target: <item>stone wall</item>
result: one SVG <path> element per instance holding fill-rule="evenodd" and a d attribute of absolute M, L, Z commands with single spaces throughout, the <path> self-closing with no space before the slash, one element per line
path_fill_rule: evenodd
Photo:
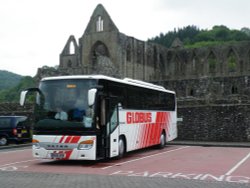
<path fill-rule="evenodd" d="M 239 103 L 239 101 L 233 100 L 230 101 L 226 100 L 224 101 L 220 100 L 214 101 L 214 104 L 210 104 L 208 105 L 206 101 L 202 100 L 186 100 L 182 101 L 178 101 L 178 109 L 177 111 L 178 117 L 184 119 L 178 122 L 178 136 L 177 140 L 205 141 L 221 141 L 225 142 L 228 141 L 243 142 L 250 141 L 250 101 L 244 101 L 244 103 Z M 33 106 L 30 104 L 23 107 L 16 103 L 2 103 L 0 106 L 0 115 L 25 115 L 29 117 L 32 123 L 33 117 Z"/>
<path fill-rule="evenodd" d="M 0 115 L 24 115 L 31 114 L 33 111 L 33 106 L 32 104 L 28 104 L 23 107 L 22 105 L 21 107 L 19 103 L 0 103 Z"/>
<path fill-rule="evenodd" d="M 178 111 L 178 117 L 184 118 L 182 122 L 178 122 L 178 140 L 208 141 L 220 141 L 227 142 L 225 141 L 233 142 L 231 141 L 240 142 L 250 141 L 250 102 L 246 104 L 220 104 L 208 105 L 186 106 L 183 107 L 179 106 Z"/>
<path fill-rule="evenodd" d="M 250 76 L 237 76 L 233 77 L 203 77 L 196 79 L 183 79 L 177 80 L 159 81 L 154 83 L 161 85 L 168 89 L 175 91 L 179 99 L 190 99 L 188 98 L 202 99 L 213 102 L 215 100 L 221 99 L 226 100 L 226 99 L 231 100 L 231 99 L 248 100 L 250 99 Z"/>

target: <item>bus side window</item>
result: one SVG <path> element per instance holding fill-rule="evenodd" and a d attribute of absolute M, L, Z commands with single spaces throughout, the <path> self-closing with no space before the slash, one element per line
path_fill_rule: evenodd
<path fill-rule="evenodd" d="M 117 116 L 118 118 L 117 109 L 117 105 L 113 110 L 113 111 L 110 121 L 110 130 L 111 128 L 110 132 L 114 132 L 113 131 L 116 127 L 118 124 L 118 120 Z"/>
<path fill-rule="evenodd" d="M 106 123 L 106 109 L 105 111 L 106 107 L 106 103 L 105 99 L 101 99 L 101 116 L 100 120 L 101 126 L 104 126 Z"/>

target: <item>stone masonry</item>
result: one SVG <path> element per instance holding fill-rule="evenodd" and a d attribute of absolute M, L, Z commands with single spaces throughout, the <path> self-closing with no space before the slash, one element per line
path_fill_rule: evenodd
<path fill-rule="evenodd" d="M 69 37 L 60 55 L 60 61 L 58 69 L 48 68 L 49 67 L 39 69 L 36 76 L 37 81 L 46 76 L 63 75 L 94 74 L 102 74 L 119 78 L 128 77 L 159 84 L 164 86 L 168 89 L 176 91 L 178 102 L 178 117 L 183 117 L 183 122 L 179 122 L 179 139 L 186 140 L 229 141 L 250 141 L 250 124 L 249 120 L 250 114 L 250 41 L 233 43 L 229 45 L 225 45 L 192 49 L 185 49 L 180 41 L 177 38 L 170 49 L 163 46 L 149 42 L 137 40 L 133 37 L 120 33 L 118 29 L 103 6 L 99 4 L 94 11 L 86 28 L 82 36 L 77 41 L 73 35 Z"/>

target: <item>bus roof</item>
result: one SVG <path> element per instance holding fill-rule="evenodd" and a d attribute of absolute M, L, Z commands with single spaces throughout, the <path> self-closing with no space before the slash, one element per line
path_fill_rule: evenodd
<path fill-rule="evenodd" d="M 176 94 L 174 93 L 176 92 L 165 89 L 163 86 L 161 86 L 150 83 L 142 81 L 129 78 L 120 79 L 107 76 L 103 75 L 71 75 L 67 76 L 63 76 L 47 77 L 46 77 L 41 80 L 42 81 L 53 80 L 78 79 L 94 79 L 98 80 L 100 79 L 112 81 L 129 85 L 146 88 L 161 91 Z"/>

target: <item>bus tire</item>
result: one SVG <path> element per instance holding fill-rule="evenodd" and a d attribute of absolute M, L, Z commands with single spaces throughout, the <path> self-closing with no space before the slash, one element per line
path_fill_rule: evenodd
<path fill-rule="evenodd" d="M 119 138 L 119 144 L 118 142 L 119 149 L 118 147 L 119 151 L 118 157 L 119 159 L 122 158 L 125 154 L 126 150 L 125 139 L 122 137 Z"/>
<path fill-rule="evenodd" d="M 158 145 L 159 149 L 163 149 L 165 147 L 166 141 L 166 137 L 164 132 L 163 131 L 160 137 L 160 144 Z"/>

